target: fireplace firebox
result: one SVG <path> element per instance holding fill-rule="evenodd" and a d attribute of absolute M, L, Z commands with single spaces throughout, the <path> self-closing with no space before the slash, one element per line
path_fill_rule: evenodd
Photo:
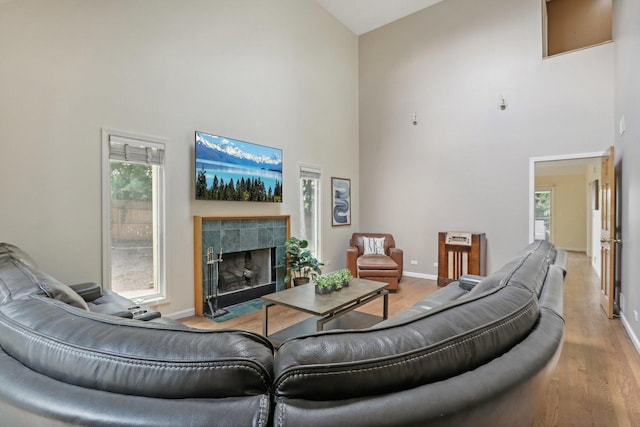
<path fill-rule="evenodd" d="M 275 254 L 275 247 L 263 249 L 249 250 L 222 254 L 222 262 L 218 262 L 217 287 L 218 307 L 224 307 L 253 299 L 276 291 Z M 211 289 L 215 289 L 216 277 L 206 279 L 213 282 Z"/>

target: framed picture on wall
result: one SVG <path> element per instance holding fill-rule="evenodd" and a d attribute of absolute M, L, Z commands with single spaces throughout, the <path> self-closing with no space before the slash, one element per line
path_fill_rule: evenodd
<path fill-rule="evenodd" d="M 350 197 L 351 193 L 350 186 L 350 179 L 331 177 L 332 203 L 332 226 L 342 226 L 351 224 L 351 202 Z"/>

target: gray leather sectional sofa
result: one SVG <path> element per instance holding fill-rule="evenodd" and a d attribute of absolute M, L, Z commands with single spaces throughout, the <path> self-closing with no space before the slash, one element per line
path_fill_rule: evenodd
<path fill-rule="evenodd" d="M 97 312 L 77 292 L 38 269 L 28 255 L 11 244 L 0 244 L 0 408 L 2 426 L 49 425 L 126 426 L 269 426 L 463 426 L 530 425 L 561 350 L 564 328 L 562 313 L 562 289 L 567 257 L 546 241 L 532 243 L 491 276 L 482 279 L 452 283 L 399 314 L 367 330 L 326 331 L 284 342 L 276 354 L 267 338 L 244 331 L 202 331 L 156 317 L 146 321 Z"/>

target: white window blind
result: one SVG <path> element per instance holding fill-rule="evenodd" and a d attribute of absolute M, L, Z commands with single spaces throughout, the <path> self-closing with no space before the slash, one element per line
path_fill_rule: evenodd
<path fill-rule="evenodd" d="M 109 135 L 109 156 L 110 160 L 122 161 L 141 164 L 160 165 L 164 164 L 164 144 L 156 143 L 145 141 L 143 142 L 135 139 L 112 135 Z"/>
<path fill-rule="evenodd" d="M 313 179 L 317 179 L 318 181 L 321 177 L 321 173 L 319 169 L 309 167 L 305 166 L 300 166 L 300 178 Z"/>

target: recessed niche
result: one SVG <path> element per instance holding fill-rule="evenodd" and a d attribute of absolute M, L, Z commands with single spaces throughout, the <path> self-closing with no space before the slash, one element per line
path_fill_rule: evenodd
<path fill-rule="evenodd" d="M 543 0 L 543 57 L 552 56 L 602 44 L 612 40 L 612 0 Z"/>

